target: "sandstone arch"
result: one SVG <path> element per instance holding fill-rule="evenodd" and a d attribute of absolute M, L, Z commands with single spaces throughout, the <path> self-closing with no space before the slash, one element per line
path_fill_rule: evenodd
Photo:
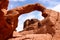
<path fill-rule="evenodd" d="M 19 7 L 11 10 L 6 11 L 7 8 L 8 2 L 7 2 L 7 5 L 5 7 L 1 6 L 1 8 L 0 11 L 2 12 L 1 14 L 2 14 L 2 16 L 3 18 L 1 19 L 1 18 L 0 19 L 1 19 L 1 21 L 0 22 L 1 22 L 0 24 L 3 23 L 0 28 L 3 28 L 0 30 L 0 40 L 4 40 L 12 36 L 11 36 L 13 32 L 17 26 L 18 23 L 18 18 L 21 15 L 32 11 L 37 10 L 42 12 L 42 16 L 44 16 L 45 17 L 45 19 L 41 21 L 41 24 L 44 26 L 43 28 L 47 28 L 47 33 L 49 33 L 53 35 L 56 32 L 56 34 L 53 36 L 59 35 L 58 32 L 56 30 L 59 30 L 60 29 L 60 27 L 57 25 L 60 24 L 60 23 L 59 23 L 60 21 L 59 21 L 60 20 L 60 17 L 59 17 L 60 15 L 59 12 L 55 12 L 56 11 L 50 10 L 45 8 L 45 7 L 38 3 L 37 4 L 30 4 L 30 5 L 26 5 L 26 6 Z M 6 12 L 6 15 L 5 12 L 2 10 L 1 9 L 5 9 Z M 49 28 L 52 28 L 55 29 L 52 31 L 52 29 L 49 30 Z M 60 36 L 57 36 L 57 37 L 60 37 Z M 50 32 L 51 30 L 52 32 Z M 46 22 L 48 22 L 46 23 Z M 37 32 L 37 33 L 39 33 Z M 5 5 L 5 4 L 4 4 Z M 4 14 L 5 14 L 5 15 Z M 1 16 L 1 15 L 0 15 Z M 59 17 L 59 18 L 58 17 Z M 3 19 L 3 20 L 2 20 Z M 1 21 L 2 21 L 2 22 Z M 58 21 L 59 21 L 59 22 Z M 56 27 L 57 26 L 57 27 Z M 59 27 L 59 28 L 58 27 Z M 39 30 L 40 31 L 40 30 Z M 60 31 L 59 31 L 60 32 Z"/>
<path fill-rule="evenodd" d="M 3 7 L 1 8 L 2 10 L 1 10 L 3 12 L 3 16 L 2 16 L 3 18 L 2 19 L 4 19 L 4 22 L 5 24 L 3 24 L 4 27 L 3 27 L 3 29 L 1 30 L 0 37 L 1 40 L 4 40 L 12 36 L 13 31 L 16 29 L 18 23 L 18 17 L 19 17 L 19 15 L 24 14 L 24 13 L 27 13 L 35 10 L 39 10 L 40 11 L 44 10 L 45 8 L 43 6 L 40 5 L 40 6 L 39 6 L 39 4 L 30 4 L 31 5 L 23 6 L 23 7 L 18 7 L 18 8 L 7 11 L 5 9 L 7 9 L 7 5 L 6 5 L 6 8 L 5 7 L 3 8 Z M 42 9 L 41 10 L 36 7 L 39 7 L 40 8 L 40 6 L 41 6 Z M 28 10 L 27 8 L 29 8 Z M 6 14 L 5 13 L 6 12 Z M 8 27 L 6 28 L 6 27 Z M 3 33 L 1 34 L 1 33 Z M 5 12 L 4 12 L 5 11 Z M 2 26 L 1 26 L 2 27 Z M 10 31 L 10 32 L 9 32 Z M 2 35 L 2 36 L 1 36 Z"/>
<path fill-rule="evenodd" d="M 55 21 L 53 22 L 50 20 L 50 17 L 51 15 L 50 15 L 49 11 L 51 12 L 54 12 L 54 11 L 47 9 L 43 6 L 40 4 L 38 2 L 37 4 L 30 4 L 30 5 L 22 6 L 22 7 L 20 7 L 10 10 L 7 12 L 7 16 L 10 16 L 11 18 L 10 20 L 12 19 L 12 21 L 11 22 L 14 22 L 13 24 L 11 23 L 13 26 L 14 29 L 17 27 L 17 24 L 18 24 L 18 17 L 19 17 L 19 15 L 22 15 L 22 14 L 28 13 L 38 9 L 37 10 L 42 12 L 42 16 L 45 17 L 44 22 L 43 22 L 43 20 L 41 21 L 43 26 L 47 26 L 45 28 L 43 27 L 43 29 L 41 31 L 44 31 L 45 30 L 45 32 L 42 32 L 42 33 L 49 33 L 52 35 L 55 33 L 54 29 L 52 28 L 52 25 L 54 25 L 54 23 Z M 47 25 L 47 23 L 45 22 L 50 21 L 48 22 L 48 25 Z M 51 28 L 50 30 L 47 29 Z M 45 30 L 46 28 L 48 31 Z M 15 25 L 14 23 L 16 23 Z M 50 25 L 49 23 L 51 23 Z M 51 33 L 50 31 L 52 31 Z M 29 8 L 27 9 L 27 8 Z M 13 17 L 13 19 L 12 18 Z M 16 17 L 14 18 L 14 17 Z M 48 11 L 47 10 L 48 10 Z M 46 12 L 45 12 L 46 11 Z M 13 14 L 13 15 L 12 14 Z M 49 26 L 49 27 L 48 26 Z M 44 29 L 44 30 L 43 30 Z M 40 30 L 39 30 L 40 31 Z M 40 33 L 41 33 L 41 32 Z"/>
<path fill-rule="evenodd" d="M 45 7 L 38 3 L 34 4 L 31 4 L 20 7 L 18 7 L 14 9 L 8 11 L 6 17 L 9 16 L 10 16 L 11 19 L 10 20 L 13 18 L 13 21 L 15 21 L 16 25 L 15 23 L 15 28 L 17 26 L 18 22 L 18 17 L 23 14 L 31 12 L 35 10 L 37 10 L 43 12 L 44 9 L 47 9 Z M 14 18 L 15 17 L 17 18 Z M 15 19 L 15 20 L 14 20 L 14 19 Z"/>

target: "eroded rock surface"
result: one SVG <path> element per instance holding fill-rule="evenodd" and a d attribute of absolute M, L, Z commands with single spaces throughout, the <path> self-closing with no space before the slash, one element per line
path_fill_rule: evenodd
<path fill-rule="evenodd" d="M 24 30 L 28 30 L 26 31 L 31 30 L 32 30 L 36 29 L 40 27 L 40 21 L 37 19 L 30 19 L 32 20 L 27 19 L 24 23 Z"/>
<path fill-rule="evenodd" d="M 28 34 L 26 35 L 22 35 L 22 36 L 10 39 L 8 40 L 51 40 L 52 38 L 53 37 L 49 34 Z"/>
<path fill-rule="evenodd" d="M 0 9 L 7 9 L 8 8 L 9 0 L 0 0 Z"/>

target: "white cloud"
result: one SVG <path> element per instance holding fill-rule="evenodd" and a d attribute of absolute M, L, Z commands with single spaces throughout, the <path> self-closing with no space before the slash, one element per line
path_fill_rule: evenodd
<path fill-rule="evenodd" d="M 60 4 L 60 2 L 57 0 L 42 0 L 44 1 L 40 0 L 39 1 L 43 4 L 47 6 L 45 7 L 52 7 L 58 5 L 56 4 Z"/>
<path fill-rule="evenodd" d="M 44 2 L 42 3 L 53 1 L 51 0 L 43 0 L 45 1 L 39 0 L 40 1 Z"/>
<path fill-rule="evenodd" d="M 11 1 L 19 1 L 23 2 L 27 0 L 8 0 Z"/>
<path fill-rule="evenodd" d="M 59 4 L 54 7 L 50 9 L 60 12 L 60 4 Z"/>
<path fill-rule="evenodd" d="M 55 3 L 60 3 L 58 2 L 57 1 L 59 0 L 55 1 L 57 0 L 47 0 L 41 1 L 43 0 L 38 0 L 44 3 L 49 2 L 50 3 L 54 2 L 52 3 L 56 2 Z"/>

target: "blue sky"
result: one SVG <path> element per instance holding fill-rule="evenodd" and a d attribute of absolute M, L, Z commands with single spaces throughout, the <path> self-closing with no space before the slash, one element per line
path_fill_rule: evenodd
<path fill-rule="evenodd" d="M 60 0 L 9 0 L 9 3 L 8 10 L 12 9 L 16 7 L 21 6 L 28 4 L 40 3 L 41 4 L 45 6 L 46 8 L 51 9 L 57 11 L 59 11 L 60 13 Z M 23 22 L 27 19 L 35 18 L 41 20 L 44 18 L 41 16 L 41 12 L 35 11 L 31 12 L 29 14 L 25 14 L 21 15 L 18 19 L 19 19 L 18 26 L 16 30 L 19 31 L 23 30 Z"/>

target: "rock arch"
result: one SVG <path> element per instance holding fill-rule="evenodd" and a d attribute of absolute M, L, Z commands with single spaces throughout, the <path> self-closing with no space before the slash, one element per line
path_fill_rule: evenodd
<path fill-rule="evenodd" d="M 41 11 L 42 12 L 42 16 L 46 17 L 45 18 L 45 19 L 41 21 L 41 24 L 44 26 L 43 29 L 44 27 L 47 28 L 47 33 L 49 33 L 53 35 L 55 33 L 56 27 L 55 26 L 57 20 L 58 22 L 58 18 L 59 12 L 56 12 L 52 10 L 46 9 L 45 7 L 38 3 L 34 4 L 30 4 L 25 6 L 15 8 L 15 9 L 10 10 L 6 11 L 7 10 L 4 9 L 7 9 L 7 5 L 6 4 L 6 8 L 4 7 L 0 8 L 3 9 L 5 10 L 5 11 L 5 12 L 2 10 L 0 10 L 1 11 L 2 11 L 1 15 L 3 13 L 4 16 L 1 17 L 4 17 L 2 19 L 4 20 L 1 20 L 3 24 L 2 24 L 0 28 L 2 28 L 0 31 L 0 40 L 4 40 L 10 37 L 11 37 L 11 36 L 13 32 L 16 28 L 18 23 L 18 17 L 23 14 L 34 11 L 35 10 Z M 52 28 L 55 27 L 55 29 L 52 31 L 52 29 L 49 30 L 49 28 Z M 51 30 L 52 32 L 50 32 Z M 54 15 L 53 16 L 53 14 L 54 14 Z M 46 22 L 47 22 L 47 23 L 46 24 Z M 1 23 L 0 22 L 0 24 L 1 24 Z M 57 29 L 58 29 L 58 28 L 57 27 Z M 39 29 L 39 31 L 40 31 L 40 30 Z M 56 31 L 56 33 L 57 33 L 57 32 Z M 6 12 L 6 14 L 5 13 Z M 4 14 L 5 14 L 5 15 L 4 15 Z"/>
<path fill-rule="evenodd" d="M 45 28 L 43 27 L 41 28 L 42 30 L 39 29 L 39 31 L 43 31 L 43 32 L 40 32 L 40 33 L 48 33 L 52 35 L 55 33 L 55 30 L 52 27 L 55 24 L 56 19 L 54 20 L 55 19 L 51 20 L 52 19 L 52 16 L 51 16 L 53 12 L 58 13 L 52 10 L 47 9 L 45 7 L 38 3 L 35 4 L 30 4 L 30 5 L 22 6 L 22 7 L 20 7 L 10 10 L 7 13 L 8 18 L 7 19 L 9 18 L 9 15 L 11 19 L 10 20 L 12 20 L 10 22 L 13 22 L 11 23 L 13 25 L 13 30 L 15 30 L 16 27 L 17 27 L 17 24 L 18 24 L 18 18 L 20 15 L 34 11 L 34 10 L 37 10 L 42 12 L 42 15 L 45 19 L 41 21 L 42 26 L 46 26 Z M 49 23 L 51 23 L 50 25 Z M 49 30 L 49 28 L 51 29 Z M 51 12 L 51 15 L 50 12 Z M 57 15 L 54 15 L 57 16 Z M 12 14 L 14 14 L 12 15 Z M 51 19 L 50 19 L 51 18 Z M 48 21 L 48 22 L 47 22 Z M 53 21 L 54 21 L 54 22 Z M 47 22 L 47 23 L 46 22 Z M 49 26 L 49 27 L 48 26 Z M 44 30 L 43 29 L 44 29 Z M 46 29 L 46 30 L 45 29 Z M 44 31 L 45 30 L 45 31 Z M 52 32 L 51 32 L 52 31 Z M 38 32 L 37 33 L 38 33 Z"/>
<path fill-rule="evenodd" d="M 3 27 L 3 29 L 1 30 L 0 37 L 1 40 L 4 40 L 12 36 L 13 31 L 16 29 L 18 23 L 18 18 L 21 14 L 24 14 L 32 11 L 34 11 L 34 10 L 43 11 L 46 8 L 41 5 L 37 3 L 37 4 L 30 4 L 30 5 L 22 6 L 22 7 L 15 8 L 15 9 L 9 10 L 8 11 L 4 9 L 7 9 L 7 4 L 6 7 L 2 7 L 1 10 L 2 11 L 4 16 L 2 16 L 3 18 L 2 19 L 4 19 L 4 22 L 5 24 L 3 24 L 4 27 Z M 9 31 L 11 31 L 9 32 Z M 1 33 L 3 33 L 1 34 Z M 1 35 L 3 35 L 1 36 Z M 7 0 L 8 1 L 8 0 Z M 41 9 L 40 8 L 41 8 Z M 2 26 L 1 26 L 2 27 Z M 7 27 L 7 28 L 6 28 Z"/>
<path fill-rule="evenodd" d="M 47 9 L 45 7 L 38 3 L 34 4 L 31 4 L 20 7 L 14 8 L 16 9 L 8 10 L 7 15 L 6 16 L 8 20 L 10 15 L 10 19 L 11 21 L 10 22 L 14 22 L 13 25 L 15 27 L 17 27 L 18 21 L 18 17 L 23 14 L 31 12 L 35 10 L 37 10 L 43 12 L 44 9 Z M 13 23 L 11 23 L 11 24 L 12 24 Z M 15 25 L 15 23 L 16 23 L 16 24 Z"/>

